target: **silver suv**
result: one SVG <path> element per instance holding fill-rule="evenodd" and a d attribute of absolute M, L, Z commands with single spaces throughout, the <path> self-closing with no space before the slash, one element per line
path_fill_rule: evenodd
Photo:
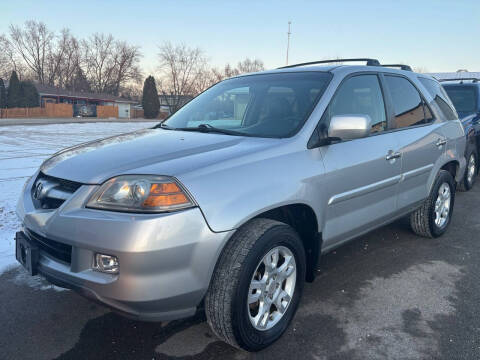
<path fill-rule="evenodd" d="M 465 171 L 465 135 L 459 119 L 448 120 L 435 98 L 445 96 L 425 88 L 421 79 L 436 82 L 433 78 L 406 70 L 383 67 L 376 60 L 366 59 L 367 66 L 318 66 L 321 62 L 302 64 L 225 80 L 207 90 L 158 126 L 73 147 L 60 152 L 49 158 L 26 184 L 16 210 L 23 224 L 16 236 L 16 257 L 31 274 L 41 274 L 54 284 L 71 288 L 128 316 L 153 321 L 186 318 L 204 306 L 209 325 L 219 337 L 230 344 L 251 351 L 262 349 L 278 339 L 286 329 L 296 312 L 305 282 L 313 280 L 319 256 L 358 236 L 408 214 L 414 232 L 424 237 L 437 237 L 445 232 L 451 220 L 456 186 Z"/>

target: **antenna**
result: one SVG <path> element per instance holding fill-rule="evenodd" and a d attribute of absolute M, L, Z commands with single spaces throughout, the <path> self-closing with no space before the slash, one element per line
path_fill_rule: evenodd
<path fill-rule="evenodd" d="M 291 26 L 291 21 L 289 21 L 288 24 L 287 41 L 286 61 L 286 65 L 288 65 L 289 59 L 289 48 L 290 44 Z"/>

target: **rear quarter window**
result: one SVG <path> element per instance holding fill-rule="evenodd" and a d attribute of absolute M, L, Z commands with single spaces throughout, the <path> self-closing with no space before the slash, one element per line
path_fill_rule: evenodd
<path fill-rule="evenodd" d="M 458 118 L 456 113 L 455 108 L 447 94 L 444 89 L 438 81 L 431 79 L 420 77 L 418 78 L 422 84 L 433 98 L 435 103 L 436 103 L 448 121 L 449 120 L 454 120 Z"/>
<path fill-rule="evenodd" d="M 391 75 L 385 75 L 387 87 L 392 99 L 395 116 L 395 128 L 403 128 L 431 123 L 433 119 L 431 112 L 420 94 L 413 84 L 410 81 L 403 77 Z"/>

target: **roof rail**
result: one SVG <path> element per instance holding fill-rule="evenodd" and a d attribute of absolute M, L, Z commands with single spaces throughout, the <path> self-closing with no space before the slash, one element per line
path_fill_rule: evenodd
<path fill-rule="evenodd" d="M 336 62 L 358 62 L 356 61 L 366 62 L 367 67 L 368 66 L 380 66 L 380 62 L 376 59 L 366 58 L 353 58 L 349 59 L 341 59 L 323 60 L 310 62 L 294 64 L 281 67 L 277 68 L 280 69 L 290 68 L 309 65 L 320 64 Z"/>
<path fill-rule="evenodd" d="M 411 67 L 409 65 L 399 64 L 383 64 L 380 66 L 385 67 L 400 68 L 402 70 L 409 71 L 413 71 Z"/>
<path fill-rule="evenodd" d="M 471 77 L 467 77 L 463 78 L 457 78 L 445 79 L 441 79 L 437 80 L 440 82 L 451 81 L 457 81 L 470 80 L 475 83 L 476 81 L 477 83 L 480 79 Z"/>

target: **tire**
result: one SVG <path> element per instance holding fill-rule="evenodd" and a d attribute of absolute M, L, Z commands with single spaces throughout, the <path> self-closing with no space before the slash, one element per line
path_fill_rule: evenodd
<path fill-rule="evenodd" d="M 450 223 L 454 206 L 455 194 L 455 186 L 453 176 L 447 171 L 441 169 L 431 190 L 429 197 L 424 202 L 421 207 L 414 211 L 410 216 L 410 223 L 413 231 L 418 235 L 429 238 L 435 238 L 440 236 L 445 233 Z M 437 215 L 436 212 L 436 205 L 438 198 L 441 203 L 439 191 L 445 189 L 444 185 L 446 185 L 450 194 L 450 200 L 448 210 L 445 214 L 444 221 L 436 222 Z"/>
<path fill-rule="evenodd" d="M 464 176 L 461 182 L 459 183 L 458 190 L 463 192 L 471 190 L 475 182 L 478 171 L 478 167 L 477 156 L 475 151 L 471 151 L 466 158 L 467 160 L 467 164 Z M 471 168 L 472 164 L 473 160 L 473 169 Z"/>
<path fill-rule="evenodd" d="M 205 299 L 205 309 L 207 320 L 214 333 L 221 339 L 233 346 L 249 351 L 258 351 L 268 346 L 281 337 L 294 316 L 301 298 L 305 279 L 306 263 L 304 247 L 299 236 L 293 228 L 281 222 L 261 218 L 252 220 L 237 231 L 224 248 L 216 267 L 210 286 Z M 275 289 L 281 292 L 293 291 L 285 310 L 276 323 L 272 327 L 259 330 L 252 322 L 251 316 L 255 314 L 256 304 L 248 304 L 250 296 L 254 296 L 277 293 Z M 288 266 L 294 265 L 296 273 L 292 272 L 282 285 L 273 282 L 262 291 L 256 289 L 252 293 L 251 285 L 257 276 L 261 276 L 260 270 L 266 255 L 275 249 L 292 254 L 294 261 L 290 260 Z M 265 266 L 262 279 L 269 276 Z M 272 311 L 279 311 L 273 306 L 266 306 Z M 283 303 L 284 295 L 276 299 Z M 257 314 L 261 320 L 260 306 Z M 277 264 L 281 267 L 282 261 L 278 260 Z M 281 253 L 277 259 L 283 259 Z M 284 259 L 283 264 L 287 263 Z"/>

